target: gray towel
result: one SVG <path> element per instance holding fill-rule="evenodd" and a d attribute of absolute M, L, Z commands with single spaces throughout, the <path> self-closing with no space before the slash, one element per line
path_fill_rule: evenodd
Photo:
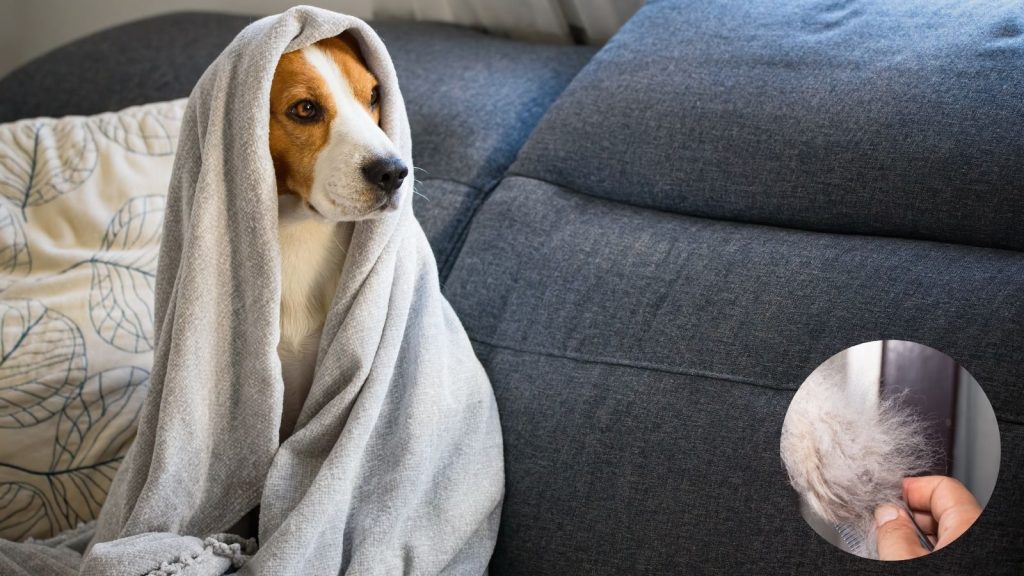
<path fill-rule="evenodd" d="M 138 431 L 96 524 L 50 541 L 31 543 L 0 542 L 0 575 L 221 574 L 234 568 L 244 574 L 484 574 L 496 540 L 504 487 L 502 441 L 494 395 L 459 320 L 440 293 L 432 252 L 412 212 L 412 178 L 406 180 L 402 208 L 378 220 L 358 222 L 322 337 L 313 385 L 292 437 L 278 445 L 283 386 L 278 358 L 280 278 L 275 178 L 268 147 L 269 89 L 279 55 L 348 30 L 359 38 L 365 58 L 381 82 L 382 127 L 412 166 L 408 121 L 393 67 L 384 45 L 368 25 L 355 18 L 308 7 L 298 7 L 249 25 L 207 70 L 190 96 L 171 182 L 157 278 L 155 325 L 157 339 L 152 376 Z M 258 542 L 221 533 L 259 504 Z"/>

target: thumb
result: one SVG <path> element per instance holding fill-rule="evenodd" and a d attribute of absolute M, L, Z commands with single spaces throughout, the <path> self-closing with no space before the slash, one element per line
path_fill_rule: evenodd
<path fill-rule="evenodd" d="M 878 507 L 875 512 L 877 549 L 880 560 L 903 560 L 915 558 L 928 554 L 927 550 L 921 546 L 912 521 L 904 509 L 891 505 L 886 504 Z"/>

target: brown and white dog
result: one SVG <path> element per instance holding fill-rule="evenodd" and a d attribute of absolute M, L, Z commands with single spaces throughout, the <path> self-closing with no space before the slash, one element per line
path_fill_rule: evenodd
<path fill-rule="evenodd" d="M 281 56 L 271 86 L 269 143 L 277 180 L 279 204 L 279 236 L 282 268 L 281 335 L 278 347 L 285 389 L 280 435 L 281 442 L 291 434 L 312 382 L 321 331 L 333 299 L 355 221 L 375 218 L 400 206 L 399 189 L 409 170 L 379 125 L 381 109 L 378 81 L 363 59 L 357 40 L 347 33 Z"/>

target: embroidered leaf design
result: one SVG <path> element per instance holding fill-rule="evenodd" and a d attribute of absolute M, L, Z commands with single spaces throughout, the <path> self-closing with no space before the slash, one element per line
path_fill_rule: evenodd
<path fill-rule="evenodd" d="M 184 109 L 185 101 L 181 100 L 152 105 L 129 108 L 116 113 L 105 113 L 94 118 L 95 125 L 103 135 L 131 152 L 155 156 L 164 156 L 174 154 Z"/>
<path fill-rule="evenodd" d="M 85 119 L 72 117 L 58 120 L 50 119 L 36 119 L 17 122 L 0 127 L 0 194 L 21 210 L 23 218 L 26 207 L 40 205 L 75 189 L 91 175 L 97 163 L 96 145 Z"/>
<path fill-rule="evenodd" d="M 90 291 L 90 314 L 93 326 L 100 337 L 118 349 L 135 353 L 153 350 L 153 308 L 155 275 L 166 199 L 158 194 L 133 198 L 121 207 L 111 221 L 101 243 L 100 250 L 90 262 L 92 269 L 92 279 Z"/>
<path fill-rule="evenodd" d="M 0 429 L 32 426 L 50 418 L 60 411 L 68 398 L 74 394 L 86 378 L 86 360 L 84 339 L 77 325 L 67 317 L 34 300 L 10 300 L 0 303 Z"/>
<path fill-rule="evenodd" d="M 43 458 L 36 469 L 0 461 L 0 538 L 19 540 L 25 537 L 46 538 L 59 532 L 96 518 L 109 491 L 111 483 L 134 437 L 150 374 L 142 368 L 126 366 L 107 370 L 91 376 L 63 406 L 58 417 L 44 424 L 54 435 L 54 447 L 50 459 Z"/>
<path fill-rule="evenodd" d="M 90 377 L 82 387 L 81 394 L 72 398 L 64 407 L 59 417 L 51 467 L 48 474 L 61 524 L 70 527 L 97 517 L 118 467 L 135 436 L 137 420 L 149 379 L 149 372 L 139 367 L 127 366 L 104 371 Z"/>
<path fill-rule="evenodd" d="M 43 495 L 34 487 L 30 484 L 21 482 L 0 483 L 0 537 L 16 542 L 35 535 L 48 535 L 53 532 L 51 522 L 47 514 L 46 501 Z"/>
<path fill-rule="evenodd" d="M 7 201 L 0 200 L 0 291 L 7 288 L 20 277 L 27 275 L 31 269 L 31 256 L 20 219 L 13 214 Z"/>

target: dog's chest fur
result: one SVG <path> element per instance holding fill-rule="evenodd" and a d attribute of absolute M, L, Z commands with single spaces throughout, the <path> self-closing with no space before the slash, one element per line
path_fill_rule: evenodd
<path fill-rule="evenodd" d="M 322 329 L 338 284 L 346 250 L 351 239 L 352 227 L 351 223 L 336 223 L 317 218 L 292 219 L 281 216 L 279 224 L 279 238 L 281 253 L 281 336 L 278 347 L 284 385 L 283 409 L 280 432 L 282 441 L 292 433 L 301 408 L 312 384 Z"/>

